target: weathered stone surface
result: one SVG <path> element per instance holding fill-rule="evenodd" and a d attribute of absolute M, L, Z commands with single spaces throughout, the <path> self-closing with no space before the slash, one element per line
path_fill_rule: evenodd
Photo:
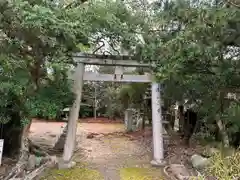
<path fill-rule="evenodd" d="M 41 162 L 43 164 L 44 164 L 49 161 L 51 162 L 49 164 L 48 162 L 49 166 L 54 167 L 57 165 L 59 160 L 58 160 L 57 156 L 47 156 L 49 157 L 44 157 Z"/>
<path fill-rule="evenodd" d="M 127 109 L 125 112 L 125 120 L 126 124 L 125 122 L 126 126 L 126 131 L 128 132 L 132 132 L 133 130 L 133 111 L 131 109 Z"/>
<path fill-rule="evenodd" d="M 58 166 L 59 169 L 69 169 L 74 167 L 75 165 L 76 167 L 76 162 L 73 161 L 69 162 L 59 161 Z"/>
<path fill-rule="evenodd" d="M 36 165 L 37 164 L 35 155 L 30 155 L 28 160 L 27 169 L 29 171 L 35 169 Z"/>
<path fill-rule="evenodd" d="M 51 168 L 57 167 L 57 165 L 59 161 L 57 157 L 58 156 L 51 156 L 49 157 L 50 163 L 48 163 L 48 167 Z"/>
<path fill-rule="evenodd" d="M 195 154 L 191 157 L 191 162 L 194 168 L 199 169 L 204 169 L 209 163 L 209 159 L 207 158 L 202 157 L 201 155 Z"/>
<path fill-rule="evenodd" d="M 1 168 L 0 166 L 0 176 L 5 174 L 7 171 L 7 167 L 6 166 L 2 166 Z"/>
<path fill-rule="evenodd" d="M 192 176 L 191 175 L 185 166 L 180 164 L 172 164 L 169 166 L 169 170 L 173 176 L 179 180 L 183 180 L 188 179 Z"/>
<path fill-rule="evenodd" d="M 40 166 L 43 159 L 43 157 L 36 157 L 36 165 L 37 167 Z"/>
<path fill-rule="evenodd" d="M 61 150 L 65 149 L 64 148 L 65 143 L 66 139 L 67 127 L 66 125 L 64 129 L 63 130 L 63 131 L 58 140 L 54 146 L 54 149 Z"/>
<path fill-rule="evenodd" d="M 55 163 L 56 165 L 58 163 L 58 159 L 57 156 L 51 156 L 50 158 L 51 162 Z"/>
<path fill-rule="evenodd" d="M 153 160 L 150 162 L 153 167 L 162 167 L 166 165 L 166 161 L 163 160 L 159 161 Z"/>

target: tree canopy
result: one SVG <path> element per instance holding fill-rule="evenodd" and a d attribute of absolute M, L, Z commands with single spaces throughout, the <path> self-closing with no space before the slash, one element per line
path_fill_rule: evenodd
<path fill-rule="evenodd" d="M 155 70 L 157 79 L 165 84 L 164 94 L 176 100 L 182 100 L 186 99 L 197 104 L 196 109 L 200 112 L 207 118 L 214 120 L 224 120 L 224 124 L 228 127 L 232 126 L 231 117 L 237 115 L 239 104 L 238 98 L 232 99 L 228 98 L 229 93 L 234 93 L 238 96 L 240 84 L 239 67 L 240 67 L 239 60 L 239 22 L 240 12 L 238 7 L 234 6 L 230 6 L 221 1 L 210 2 L 200 1 L 171 1 L 155 8 L 154 18 L 157 28 L 147 38 L 152 40 L 145 44 L 147 52 L 153 56 L 148 56 L 153 60 L 157 60 L 157 65 Z"/>
<path fill-rule="evenodd" d="M 79 4 L 75 2 L 67 3 L 59 3 L 52 1 L 39 0 L 39 1 L 31 1 L 17 0 L 15 1 L 1 1 L 0 9 L 1 25 L 1 65 L 2 69 L 1 74 L 1 93 L 8 96 L 1 96 L 1 105 L 3 109 L 11 104 L 15 106 L 15 111 L 19 111 L 23 117 L 30 117 L 34 116 L 38 113 L 54 113 L 63 105 L 71 102 L 70 93 L 70 83 L 67 79 L 66 72 L 73 63 L 71 59 L 72 52 L 80 51 L 83 46 L 91 47 L 92 44 L 96 43 L 104 37 L 104 39 L 109 39 L 109 43 L 116 41 L 135 39 L 128 34 L 133 28 L 129 21 L 130 14 L 121 2 L 88 1 L 87 3 Z"/>

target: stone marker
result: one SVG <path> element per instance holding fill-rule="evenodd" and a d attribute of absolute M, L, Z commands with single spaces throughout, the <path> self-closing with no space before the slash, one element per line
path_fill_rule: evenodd
<path fill-rule="evenodd" d="M 201 170 L 205 168 L 209 163 L 209 159 L 201 156 L 202 155 L 194 154 L 191 158 L 191 162 L 194 168 Z"/>
<path fill-rule="evenodd" d="M 28 161 L 27 166 L 27 170 L 30 171 L 34 169 L 35 169 L 36 165 L 37 161 L 36 163 L 36 159 L 35 155 L 30 155 Z"/>
<path fill-rule="evenodd" d="M 64 128 L 62 133 L 54 146 L 54 149 L 58 150 L 63 151 L 66 139 L 67 128 L 68 128 L 66 124 L 65 128 Z"/>

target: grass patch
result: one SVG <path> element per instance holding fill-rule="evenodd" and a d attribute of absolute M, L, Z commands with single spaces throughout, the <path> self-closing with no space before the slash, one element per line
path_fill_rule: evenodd
<path fill-rule="evenodd" d="M 154 174 L 155 174 L 153 170 L 148 168 L 137 168 L 133 167 L 135 168 L 124 168 L 120 170 L 120 174 L 121 180 L 163 180 L 163 178 L 158 176 L 159 177 L 154 176 Z"/>
<path fill-rule="evenodd" d="M 75 167 L 75 168 L 63 170 L 51 170 L 48 175 L 44 178 L 41 179 L 43 180 L 104 180 L 104 179 L 98 171 L 85 168 L 81 167 Z"/>

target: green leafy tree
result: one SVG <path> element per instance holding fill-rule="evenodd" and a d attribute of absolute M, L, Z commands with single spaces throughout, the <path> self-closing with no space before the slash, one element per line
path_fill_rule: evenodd
<path fill-rule="evenodd" d="M 76 1 L 59 3 L 55 1 L 41 0 L 37 1 L 25 0 L 9 1 L 0 1 L 0 59 L 1 67 L 0 74 L 1 82 L 0 91 L 1 95 L 0 100 L 1 112 L 0 110 L 1 121 L 5 123 L 3 137 L 5 141 L 4 153 L 17 154 L 21 148 L 21 156 L 20 161 L 26 159 L 28 148 L 28 144 L 27 137 L 32 118 L 38 116 L 53 118 L 58 114 L 60 109 L 72 102 L 74 95 L 71 91 L 71 82 L 67 78 L 67 72 L 70 67 L 76 63 L 72 61 L 71 53 L 82 50 L 82 47 L 91 46 L 99 41 L 102 37 L 110 41 L 138 41 L 131 32 L 134 28 L 129 21 L 129 16 L 132 21 L 134 18 L 125 7 L 122 2 L 104 1 L 93 0 L 83 4 Z"/>
<path fill-rule="evenodd" d="M 155 12 L 153 18 L 155 25 L 154 30 L 150 32 L 144 38 L 148 40 L 142 50 L 142 54 L 149 59 L 156 62 L 155 71 L 157 79 L 165 85 L 164 91 L 165 95 L 175 100 L 182 100 L 187 99 L 196 104 L 195 110 L 201 112 L 205 117 L 215 120 L 222 135 L 225 145 L 229 146 L 229 141 L 225 127 L 228 122 L 223 121 L 223 115 L 227 110 L 229 106 L 229 101 L 226 97 L 229 92 L 236 93 L 240 86 L 239 82 L 239 53 L 233 53 L 238 50 L 239 39 L 233 39 L 238 32 L 236 26 L 239 22 L 240 12 L 238 8 L 231 6 L 227 6 L 220 4 L 215 4 L 211 2 L 207 3 L 202 1 L 171 1 L 160 4 L 155 4 Z"/>

